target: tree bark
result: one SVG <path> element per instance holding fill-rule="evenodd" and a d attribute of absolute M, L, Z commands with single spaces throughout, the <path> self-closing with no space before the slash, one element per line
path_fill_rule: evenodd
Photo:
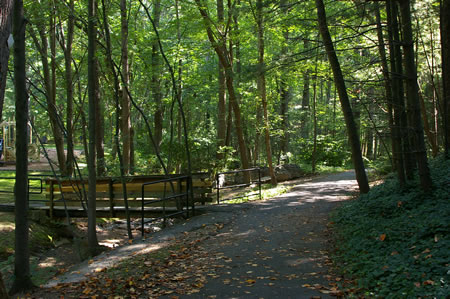
<path fill-rule="evenodd" d="M 153 100 L 156 107 L 154 115 L 154 134 L 155 142 L 158 147 L 158 152 L 162 141 L 163 127 L 163 117 L 164 117 L 162 100 L 161 83 L 161 62 L 159 50 L 158 38 L 155 37 L 152 44 L 152 70 L 151 85 Z M 159 28 L 160 19 L 161 11 L 161 0 L 153 0 L 153 20 L 156 27 Z"/>
<path fill-rule="evenodd" d="M 62 46 L 64 52 L 65 66 L 66 92 L 66 125 L 67 143 L 66 168 L 65 173 L 70 176 L 72 175 L 74 167 L 73 167 L 75 159 L 74 157 L 73 122 L 73 101 L 74 97 L 73 84 L 72 57 L 72 48 L 74 36 L 74 25 L 75 21 L 74 10 L 74 0 L 70 0 L 68 4 L 69 6 L 69 14 L 67 22 L 67 38 L 65 42 Z"/>
<path fill-rule="evenodd" d="M 89 135 L 88 173 L 88 239 L 89 255 L 94 256 L 98 253 L 99 247 L 96 232 L 96 150 L 96 107 L 98 104 L 98 91 L 96 65 L 97 64 L 96 53 L 97 12 L 96 9 L 96 0 L 89 0 L 88 3 L 88 91 L 89 113 L 88 117 Z"/>
<path fill-rule="evenodd" d="M 25 31 L 25 27 L 26 23 L 23 14 L 23 4 L 22 0 L 16 0 L 14 6 L 13 18 L 14 58 L 14 76 L 15 98 L 16 138 L 16 181 L 14 189 L 15 203 L 15 246 L 14 279 L 10 294 L 14 294 L 20 291 L 25 291 L 29 289 L 33 286 L 30 275 L 29 250 L 28 242 L 29 236 L 28 205 L 28 98 L 26 86 L 26 82 Z"/>
<path fill-rule="evenodd" d="M 121 116 L 121 120 L 122 124 L 121 126 L 122 134 L 123 154 L 123 158 L 124 168 L 125 174 L 128 174 L 130 170 L 130 154 L 131 144 L 130 131 L 131 123 L 130 114 L 131 106 L 129 97 L 126 88 L 122 88 Z M 122 62 L 122 74 L 124 83 L 128 88 L 129 82 L 129 73 L 128 50 L 128 13 L 126 0 L 120 0 L 121 22 L 121 39 Z"/>
<path fill-rule="evenodd" d="M 301 111 L 302 109 L 301 118 L 301 137 L 307 139 L 309 134 L 308 125 L 310 98 L 310 74 L 308 69 L 304 71 L 303 72 L 303 85 L 302 100 L 302 104 Z M 304 41 L 304 48 L 306 51 L 309 47 L 309 42 L 307 38 Z"/>
<path fill-rule="evenodd" d="M 257 0 L 256 6 L 257 8 L 256 12 L 258 40 L 258 55 L 259 73 L 257 85 L 259 93 L 261 98 L 263 110 L 264 120 L 265 143 L 266 151 L 267 161 L 269 169 L 269 173 L 271 178 L 271 184 L 276 186 L 277 182 L 273 166 L 271 146 L 270 139 L 270 126 L 268 116 L 267 102 L 266 91 L 265 68 L 264 53 L 265 49 L 264 44 L 264 27 L 263 4 L 263 0 Z"/>
<path fill-rule="evenodd" d="M 387 56 L 385 46 L 384 37 L 381 24 L 381 17 L 380 13 L 379 4 L 375 2 L 375 11 L 377 28 L 378 48 L 380 57 L 381 65 L 384 81 L 385 94 L 388 112 L 388 118 L 390 130 L 391 140 L 391 147 L 394 163 L 392 166 L 395 171 L 399 165 L 399 147 L 400 149 L 398 138 L 399 135 L 395 128 L 394 124 L 393 111 L 393 104 L 392 87 L 388 64 L 387 60 Z M 388 25 L 390 22 L 388 19 Z"/>
<path fill-rule="evenodd" d="M 229 96 L 229 99 L 233 109 L 234 115 L 235 127 L 238 140 L 242 167 L 245 169 L 249 168 L 249 164 L 246 145 L 245 143 L 242 125 L 241 114 L 236 92 L 233 83 L 233 69 L 229 59 L 230 55 L 227 49 L 223 47 L 222 43 L 216 41 L 211 27 L 210 20 L 205 8 L 203 1 L 199 0 L 194 0 L 204 21 L 208 37 L 212 46 L 219 57 L 219 59 L 225 70 L 226 84 Z M 248 172 L 244 172 L 244 182 L 250 182 L 250 176 Z"/>
<path fill-rule="evenodd" d="M 432 188 L 432 182 L 427 159 L 427 155 L 425 146 L 423 128 L 421 116 L 419 93 L 417 81 L 417 74 L 415 62 L 413 38 L 411 21 L 410 0 L 400 0 L 400 9 L 402 22 L 404 59 L 405 71 L 408 115 L 410 115 L 411 119 L 410 127 L 413 138 L 413 142 L 414 150 L 419 171 L 419 175 L 422 189 L 429 192 Z"/>
<path fill-rule="evenodd" d="M 219 161 L 224 158 L 224 154 L 221 149 L 221 147 L 225 146 L 226 130 L 226 92 L 225 73 L 222 65 L 219 60 L 218 67 L 218 111 L 217 134 L 217 150 L 216 159 Z M 217 13 L 219 25 L 222 31 L 224 24 L 224 7 L 223 0 L 217 0 Z"/>
<path fill-rule="evenodd" d="M 317 14 L 318 14 L 319 30 L 322 37 L 334 77 L 334 81 L 338 91 L 342 109 L 347 128 L 347 132 L 352 154 L 352 159 L 354 166 L 357 180 L 359 187 L 360 193 L 368 193 L 370 188 L 369 187 L 368 181 L 362 157 L 360 143 L 356 125 L 353 116 L 346 88 L 344 79 L 328 28 L 323 0 L 316 0 Z"/>
<path fill-rule="evenodd" d="M 393 0 L 386 1 L 386 5 L 390 53 L 390 66 L 392 75 L 390 78 L 392 93 L 393 133 L 392 131 L 393 137 L 395 166 L 399 183 L 403 187 L 406 183 L 406 166 L 412 164 L 408 162 L 407 155 L 404 154 L 405 145 L 407 141 L 404 137 L 403 131 L 405 108 L 404 110 L 403 89 L 403 85 L 401 81 L 402 70 L 401 53 L 401 49 L 399 45 L 399 32 L 397 18 L 397 10 L 396 5 Z"/>
<path fill-rule="evenodd" d="M 286 156 L 289 146 L 289 117 L 288 119 L 289 104 L 291 93 L 289 83 L 288 85 L 289 72 L 288 68 L 284 68 L 281 70 L 280 87 L 280 113 L 282 128 L 281 126 L 282 134 L 280 142 L 280 147 L 281 155 Z M 281 49 L 281 54 L 283 60 L 288 53 L 289 32 L 287 28 L 282 28 L 283 32 L 284 42 Z M 282 0 L 280 3 L 280 8 L 285 17 L 288 13 L 286 0 Z"/>
<path fill-rule="evenodd" d="M 441 5 L 441 13 L 440 17 L 441 27 L 441 37 L 442 47 L 441 49 L 442 63 L 443 98 L 443 113 L 442 120 L 443 124 L 444 146 L 445 156 L 450 160 L 450 0 L 442 0 Z"/>
<path fill-rule="evenodd" d="M 7 78 L 8 62 L 10 54 L 10 50 L 8 44 L 8 40 L 10 36 L 11 32 L 11 26 L 13 7 L 13 0 L 0 0 L 1 11 L 0 26 L 0 123 L 2 120 L 4 98 Z"/>

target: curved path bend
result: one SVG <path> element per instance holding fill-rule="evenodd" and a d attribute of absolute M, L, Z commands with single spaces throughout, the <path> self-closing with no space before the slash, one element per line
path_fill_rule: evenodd
<path fill-rule="evenodd" d="M 82 280 L 99 268 L 108 268 L 124 259 L 131 258 L 138 253 L 148 252 L 155 248 L 162 247 L 171 240 L 180 239 L 188 232 L 203 232 L 205 236 L 197 246 L 203 254 L 191 267 L 207 269 L 208 273 L 204 275 L 195 292 L 168 295 L 162 298 L 330 298 L 333 291 L 327 266 L 327 226 L 329 214 L 337 205 L 358 189 L 353 171 L 306 179 L 288 183 L 294 187 L 287 193 L 266 201 L 258 201 L 236 205 L 214 205 L 205 207 L 206 213 L 192 218 L 182 224 L 175 225 L 156 233 L 146 240 L 140 240 L 101 255 L 90 261 L 82 264 L 47 284 L 47 288 L 62 282 L 73 283 Z M 213 233 L 204 228 L 209 226 L 218 227 Z M 152 298 L 155 292 L 150 287 L 146 292 Z M 182 274 L 184 269 L 174 269 Z"/>
<path fill-rule="evenodd" d="M 217 271 L 219 278 L 209 280 L 197 296 L 205 298 L 327 298 L 333 293 L 327 266 L 327 226 L 329 214 L 340 202 L 348 198 L 357 188 L 354 172 L 350 171 L 316 178 L 295 186 L 287 193 L 267 201 L 246 204 L 245 208 L 233 214 L 233 220 L 224 227 L 218 235 L 206 241 L 203 247 L 208 249 L 210 255 L 224 260 L 224 267 Z"/>

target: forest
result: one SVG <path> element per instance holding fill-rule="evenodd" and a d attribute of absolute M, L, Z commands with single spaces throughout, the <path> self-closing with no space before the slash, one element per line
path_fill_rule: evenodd
<path fill-rule="evenodd" d="M 277 184 L 276 167 L 294 164 L 305 172 L 314 173 L 339 169 L 354 169 L 361 195 L 369 192 L 368 168 L 382 175 L 394 173 L 400 188 L 417 183 L 425 193 L 435 188 L 428 161 L 440 156 L 449 157 L 450 71 L 450 0 L 322 1 L 258 0 L 90 0 L 86 1 L 64 0 L 1 0 L 0 41 L 0 120 L 16 124 L 8 139 L 15 152 L 16 174 L 16 237 L 28 235 L 28 222 L 19 218 L 27 213 L 28 160 L 30 150 L 35 148 L 48 158 L 48 150 L 57 153 L 50 167 L 56 175 L 89 179 L 87 201 L 90 207 L 88 240 L 91 253 L 96 253 L 95 219 L 96 179 L 106 177 L 208 173 L 213 176 L 221 171 L 266 167 L 272 186 Z M 25 257 L 15 264 L 24 271 L 17 272 L 14 288 L 21 290 L 30 286 L 26 244 L 16 243 L 16 254 Z"/>

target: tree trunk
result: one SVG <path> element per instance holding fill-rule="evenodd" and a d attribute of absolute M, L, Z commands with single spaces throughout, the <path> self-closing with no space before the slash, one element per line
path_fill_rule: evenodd
<path fill-rule="evenodd" d="M 88 240 L 89 254 L 94 257 L 98 252 L 99 246 L 96 233 L 96 151 L 96 107 L 98 104 L 98 91 L 96 66 L 97 62 L 96 55 L 96 43 L 97 21 L 96 0 L 89 0 L 88 3 L 88 90 L 89 112 L 88 120 L 89 122 L 89 142 L 88 167 Z"/>
<path fill-rule="evenodd" d="M 391 140 L 391 147 L 394 163 L 392 166 L 395 171 L 399 163 L 399 135 L 394 126 L 393 109 L 393 105 L 392 86 L 389 71 L 386 52 L 384 38 L 382 29 L 380 11 L 378 3 L 375 3 L 375 10 L 377 29 L 378 47 L 383 75 L 384 80 L 385 94 L 388 112 L 388 118 L 390 130 Z M 388 19 L 388 27 L 390 23 Z M 403 169 L 403 166 L 400 167 Z"/>
<path fill-rule="evenodd" d="M 443 102 L 443 114 L 442 118 L 443 122 L 444 145 L 445 155 L 450 160 L 450 0 L 442 0 L 441 5 L 441 13 L 440 17 L 441 27 L 441 39 L 442 45 L 441 52 L 442 60 Z"/>
<path fill-rule="evenodd" d="M 14 56 L 14 76 L 15 98 L 16 138 L 16 181 L 14 189 L 15 201 L 15 248 L 14 281 L 10 293 L 14 294 L 20 291 L 24 291 L 29 289 L 33 286 L 30 275 L 29 252 L 29 248 L 28 244 L 29 236 L 28 207 L 28 106 L 28 98 L 26 86 L 25 27 L 26 23 L 23 14 L 23 4 L 22 0 L 16 0 L 14 5 L 13 20 Z"/>
<path fill-rule="evenodd" d="M 219 161 L 224 158 L 224 154 L 221 150 L 221 147 L 225 146 L 226 130 L 226 89 L 225 76 L 224 69 L 222 65 L 219 60 L 218 67 L 218 111 L 217 134 L 217 150 L 216 159 Z M 224 7 L 223 0 L 217 0 L 217 13 L 219 25 L 222 31 L 224 24 Z"/>
<path fill-rule="evenodd" d="M 276 186 L 277 182 L 274 170 L 272 160 L 272 155 L 270 139 L 270 126 L 268 116 L 267 102 L 266 91 L 265 70 L 264 51 L 265 51 L 264 44 L 264 29 L 263 0 L 257 0 L 256 6 L 257 8 L 256 15 L 258 39 L 258 55 L 259 73 L 257 85 L 259 93 L 261 98 L 263 110 L 264 120 L 265 144 L 266 149 L 267 161 L 269 169 L 269 173 L 271 178 L 271 184 Z"/>
<path fill-rule="evenodd" d="M 233 69 L 229 59 L 230 55 L 227 49 L 223 47 L 222 43 L 216 41 L 215 36 L 212 30 L 208 14 L 206 12 L 204 3 L 200 0 L 194 0 L 204 21 L 208 37 L 212 46 L 218 55 L 219 59 L 225 70 L 226 83 L 230 102 L 232 106 L 234 114 L 235 127 L 238 140 L 242 167 L 245 169 L 249 168 L 249 164 L 246 145 L 245 143 L 242 125 L 241 114 L 236 92 L 233 83 Z M 244 182 L 250 182 L 250 176 L 248 172 L 244 172 Z"/>
<path fill-rule="evenodd" d="M 328 28 L 326 18 L 325 8 L 322 0 L 316 0 L 316 4 L 318 17 L 319 27 L 331 67 L 333 72 L 335 84 L 337 88 L 345 121 L 346 122 L 347 132 L 351 148 L 353 164 L 355 169 L 356 177 L 359 187 L 360 193 L 365 193 L 369 192 L 369 185 L 362 157 L 359 138 L 356 125 L 354 119 L 347 92 L 344 79 Z"/>
<path fill-rule="evenodd" d="M 307 139 L 309 134 L 308 125 L 308 119 L 310 100 L 310 74 L 308 69 L 304 71 L 303 72 L 303 86 L 302 99 L 302 103 L 301 110 L 302 108 L 301 119 L 301 137 Z M 307 38 L 304 41 L 304 47 L 306 51 L 309 47 L 309 42 Z"/>
<path fill-rule="evenodd" d="M 73 87 L 72 60 L 72 48 L 74 32 L 74 23 L 75 19 L 74 14 L 74 0 L 69 0 L 69 15 L 67 23 L 67 36 L 66 45 L 64 50 L 65 66 L 67 107 L 66 105 L 66 119 L 67 145 L 66 168 L 66 174 L 71 176 L 73 172 L 74 156 L 73 123 L 73 100 L 74 96 Z"/>
<path fill-rule="evenodd" d="M 13 7 L 13 0 L 0 0 L 0 7 L 2 8 L 0 17 L 0 122 L 2 121 L 2 117 L 4 98 L 7 78 L 8 64 L 10 53 L 8 42 L 11 32 L 11 26 Z"/>
<path fill-rule="evenodd" d="M 95 139 L 96 147 L 96 164 L 97 176 L 105 176 L 106 172 L 106 168 L 104 148 L 104 114 L 102 105 L 101 101 L 98 74 L 95 82 L 97 87 L 96 90 L 96 101 L 97 99 L 95 110 L 96 110 L 95 115 L 96 119 L 95 123 L 96 129 Z M 97 60 L 96 65 L 96 69 L 95 73 L 97 74 L 99 73 L 99 64 Z M 130 162 L 131 160 L 131 153 L 130 155 Z"/>
<path fill-rule="evenodd" d="M 50 34 L 50 44 L 51 60 L 50 58 L 51 73 L 50 90 L 51 88 L 50 97 L 51 104 L 54 108 L 55 117 L 54 124 L 54 139 L 56 150 L 59 167 L 63 175 L 67 175 L 66 170 L 65 164 L 66 160 L 64 149 L 64 144 L 63 125 L 58 118 L 58 114 L 56 106 L 56 63 L 56 29 L 55 22 L 56 24 L 55 7 L 54 2 L 51 3 L 50 24 L 49 32 Z"/>
<path fill-rule="evenodd" d="M 289 106 L 290 96 L 291 98 L 289 83 L 288 85 L 289 71 L 288 67 L 281 70 L 280 87 L 280 114 L 282 127 L 281 128 L 282 134 L 280 142 L 280 147 L 281 155 L 286 156 L 289 146 L 289 120 L 288 116 Z M 282 28 L 283 32 L 284 42 L 281 49 L 281 55 L 282 59 L 285 59 L 288 53 L 289 32 L 287 28 Z M 286 0 L 282 0 L 280 3 L 280 9 L 285 17 L 288 13 L 288 8 Z"/>
<path fill-rule="evenodd" d="M 400 0 L 400 9 L 402 22 L 404 59 L 406 83 L 406 87 L 408 114 L 411 118 L 410 126 L 413 137 L 413 142 L 414 150 L 419 170 L 419 175 L 422 189 L 425 191 L 430 191 L 432 187 L 432 183 L 427 159 L 427 155 L 425 146 L 423 129 L 421 116 L 419 94 L 417 80 L 417 73 L 415 64 L 414 47 L 411 21 L 410 0 Z"/>
<path fill-rule="evenodd" d="M 162 141 L 163 125 L 163 106 L 162 102 L 161 81 L 161 62 L 159 50 L 158 38 L 155 37 L 152 44 L 152 58 L 151 62 L 152 66 L 152 70 L 151 85 L 153 100 L 156 106 L 154 116 L 154 134 L 155 142 L 158 148 L 158 152 Z M 161 0 L 153 0 L 153 19 L 154 23 L 157 28 L 159 27 L 161 11 Z"/>
<path fill-rule="evenodd" d="M 122 124 L 121 127 L 122 133 L 123 155 L 123 161 L 125 174 L 128 174 L 130 170 L 130 151 L 131 147 L 130 142 L 130 131 L 131 123 L 130 114 L 131 106 L 129 97 L 126 88 L 122 88 L 121 119 Z M 121 20 L 121 39 L 122 62 L 122 74 L 124 83 L 128 88 L 129 82 L 129 73 L 128 50 L 128 12 L 126 4 L 126 0 L 120 0 Z"/>

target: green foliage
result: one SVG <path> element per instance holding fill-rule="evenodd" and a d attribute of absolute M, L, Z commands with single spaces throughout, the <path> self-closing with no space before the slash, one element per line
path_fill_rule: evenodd
<path fill-rule="evenodd" d="M 351 154 L 348 148 L 347 149 L 346 139 L 336 139 L 330 136 L 326 135 L 319 135 L 317 138 L 317 142 L 316 163 L 321 164 L 327 166 L 333 166 L 337 167 L 346 165 L 351 159 Z M 298 159 L 297 163 L 300 163 L 308 161 L 311 163 L 313 154 L 313 140 L 301 138 L 296 140 L 296 147 L 300 148 L 300 153 L 294 157 Z"/>
<path fill-rule="evenodd" d="M 450 176 L 450 161 L 438 158 L 431 163 L 432 176 L 435 188 L 432 194 L 425 194 L 420 191 L 418 182 L 413 183 L 403 190 L 399 189 L 396 179 L 392 178 L 380 185 L 373 188 L 369 193 L 347 203 L 337 210 L 333 217 L 335 223 L 334 230 L 336 234 L 336 249 L 334 259 L 344 275 L 356 279 L 363 296 L 377 296 L 385 298 L 428 297 L 444 298 L 450 293 L 448 265 L 448 256 L 450 245 L 450 231 L 449 227 L 450 211 L 450 186 L 448 180 Z"/>

